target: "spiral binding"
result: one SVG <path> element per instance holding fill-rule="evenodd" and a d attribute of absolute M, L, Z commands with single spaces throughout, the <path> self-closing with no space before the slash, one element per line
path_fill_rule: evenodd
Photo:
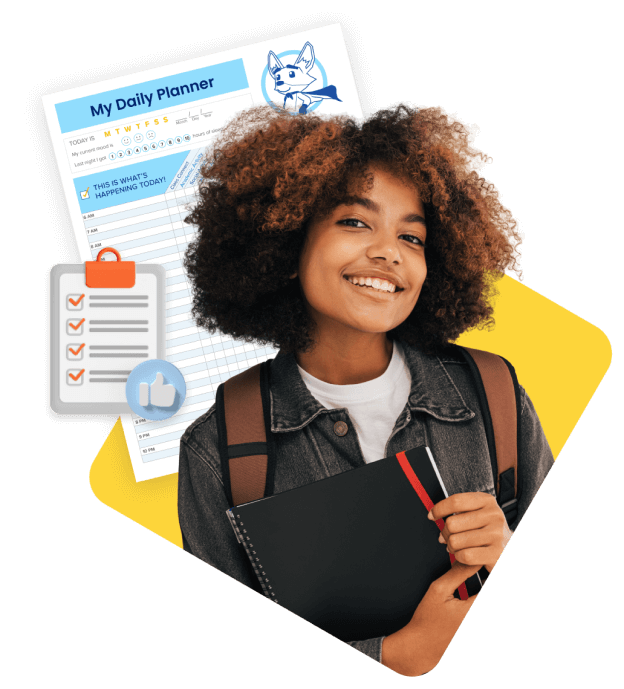
<path fill-rule="evenodd" d="M 247 531 L 241 527 L 245 526 L 240 519 L 240 515 L 234 515 L 232 510 L 228 510 L 227 515 L 234 530 L 238 541 L 244 548 L 262 588 L 264 595 L 275 602 L 278 602 L 267 577 L 259 560 L 251 542 L 250 536 L 246 535 Z"/>

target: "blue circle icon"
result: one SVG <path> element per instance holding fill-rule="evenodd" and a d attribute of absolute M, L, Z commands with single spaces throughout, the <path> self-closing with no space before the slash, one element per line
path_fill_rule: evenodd
<path fill-rule="evenodd" d="M 167 361 L 156 359 L 140 362 L 132 371 L 128 377 L 126 384 L 126 399 L 133 412 L 139 416 L 151 420 L 162 420 L 172 417 L 180 408 L 185 400 L 186 388 L 184 377 L 177 367 Z"/>

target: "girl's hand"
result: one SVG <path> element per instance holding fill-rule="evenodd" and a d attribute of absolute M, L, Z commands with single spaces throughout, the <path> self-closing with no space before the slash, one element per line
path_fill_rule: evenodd
<path fill-rule="evenodd" d="M 480 566 L 471 567 L 455 562 L 449 571 L 433 582 L 416 609 L 410 622 L 402 629 L 384 638 L 382 648 L 382 663 L 399 673 L 410 676 L 420 675 L 434 669 L 477 596 L 473 596 L 464 601 L 454 598 L 454 591 L 467 579 L 478 571 Z"/>
<path fill-rule="evenodd" d="M 457 561 L 466 565 L 476 565 L 485 566 L 490 573 L 512 535 L 504 515 L 493 496 L 483 492 L 458 493 L 437 503 L 428 515 L 432 520 L 445 519 L 445 526 L 439 537 L 440 542 L 446 544 L 449 552 L 454 554 Z"/>

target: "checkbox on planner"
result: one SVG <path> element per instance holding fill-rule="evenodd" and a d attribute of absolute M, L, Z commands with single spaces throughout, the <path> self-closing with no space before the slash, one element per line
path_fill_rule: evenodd
<path fill-rule="evenodd" d="M 67 310 L 73 311 L 82 310 L 83 308 L 85 296 L 84 294 L 67 294 L 66 306 Z"/>
<path fill-rule="evenodd" d="M 88 199 L 89 197 L 89 186 L 85 191 L 81 191 L 80 194 L 81 199 L 84 200 Z"/>
<path fill-rule="evenodd" d="M 75 361 L 82 360 L 83 358 L 85 343 L 75 343 L 67 345 L 66 354 L 67 360 L 71 361 Z"/>
<path fill-rule="evenodd" d="M 66 333 L 69 335 L 82 335 L 85 321 L 85 317 L 80 319 L 67 319 L 66 324 Z"/>
<path fill-rule="evenodd" d="M 85 369 L 68 369 L 66 372 L 66 381 L 68 385 L 77 386 L 83 384 L 84 378 Z"/>

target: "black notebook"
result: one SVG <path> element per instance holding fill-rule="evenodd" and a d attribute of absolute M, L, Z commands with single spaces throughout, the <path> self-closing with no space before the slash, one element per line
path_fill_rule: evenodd
<path fill-rule="evenodd" d="M 276 602 L 344 641 L 354 641 L 391 634 L 406 625 L 432 582 L 451 568 L 451 561 L 445 545 L 438 542 L 440 531 L 437 524 L 427 518 L 428 509 L 414 486 L 420 485 L 434 504 L 447 497 L 428 447 L 418 447 L 396 456 L 392 456 L 334 476 L 230 509 L 227 513 L 239 541 L 244 547 L 265 594 Z M 468 595 L 476 594 L 482 585 L 476 574 L 465 583 Z"/>

